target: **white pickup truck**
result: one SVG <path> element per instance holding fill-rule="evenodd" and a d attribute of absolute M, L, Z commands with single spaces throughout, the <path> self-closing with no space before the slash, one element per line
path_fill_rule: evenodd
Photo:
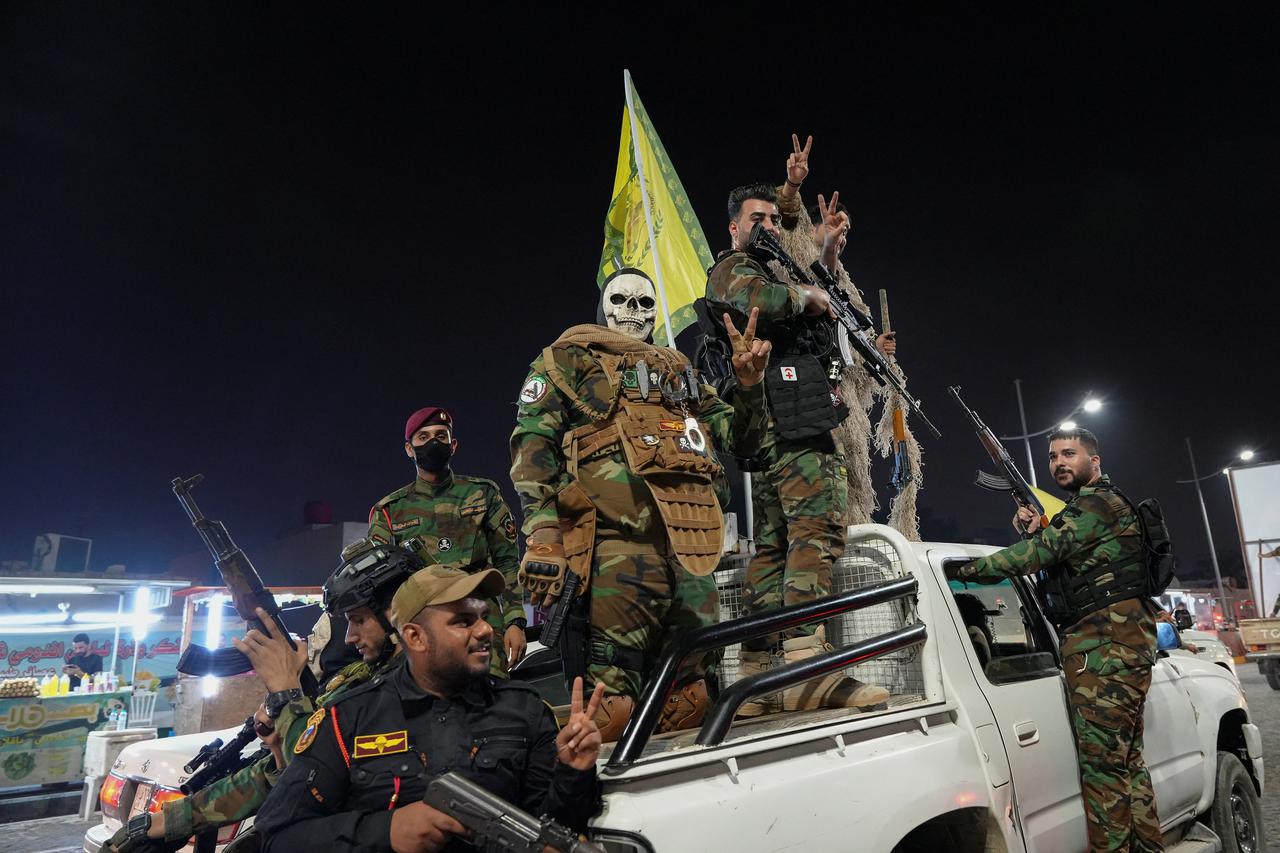
<path fill-rule="evenodd" d="M 805 674 L 782 669 L 737 682 L 735 643 L 761 630 L 761 620 L 738 617 L 740 577 L 735 569 L 718 572 L 723 622 L 682 638 L 683 649 L 725 648 L 719 700 L 699 731 L 651 736 L 674 663 L 658 671 L 621 740 L 601 757 L 605 808 L 592 823 L 592 839 L 613 853 L 725 850 L 758 851 L 943 851 L 1069 853 L 1086 850 L 1085 823 L 1056 638 L 1023 580 L 998 586 L 1003 607 L 992 608 L 990 595 L 945 579 L 947 563 L 973 559 L 996 550 L 987 546 L 911 543 L 884 525 L 849 527 L 847 551 L 835 570 L 835 595 L 788 619 L 825 621 L 837 651 L 802 663 L 811 670 L 852 667 L 859 677 L 891 689 L 888 707 L 872 711 L 833 710 L 787 713 L 735 722 L 732 711 L 743 700 Z M 1155 667 L 1145 715 L 1145 760 L 1150 769 L 1168 851 L 1266 851 L 1259 801 L 1264 781 L 1261 739 L 1238 683 L 1228 671 L 1193 656 L 1161 656 Z M 144 754 L 160 746 L 155 742 L 131 746 L 122 757 L 123 777 L 134 777 Z M 559 681 L 554 664 L 535 654 L 526 671 L 533 680 Z M 1011 613 L 1021 620 L 1021 632 L 1006 624 L 994 633 L 988 616 L 1006 620 Z"/>

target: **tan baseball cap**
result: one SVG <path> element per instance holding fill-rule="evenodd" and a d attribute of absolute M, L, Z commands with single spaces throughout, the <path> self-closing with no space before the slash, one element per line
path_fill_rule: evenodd
<path fill-rule="evenodd" d="M 397 629 L 411 620 L 425 607 L 455 602 L 470 597 L 486 599 L 500 595 L 506 587 L 503 575 L 495 568 L 473 573 L 437 565 L 432 565 L 418 571 L 409 577 L 394 594 L 391 605 L 391 621 Z"/>

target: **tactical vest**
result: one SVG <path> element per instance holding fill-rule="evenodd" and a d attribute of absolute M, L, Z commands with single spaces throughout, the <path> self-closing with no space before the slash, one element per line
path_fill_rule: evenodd
<path fill-rule="evenodd" d="M 844 330 L 832 318 L 798 315 L 780 319 L 757 318 L 757 336 L 772 343 L 770 363 L 765 375 L 765 388 L 775 431 L 783 440 L 798 441 L 828 434 L 848 416 L 849 408 L 839 395 L 839 380 L 846 365 L 840 351 L 838 336 Z M 727 312 L 739 330 L 745 328 L 748 317 L 733 306 L 707 301 L 702 308 L 714 332 L 714 343 L 708 341 L 699 348 L 700 357 L 706 360 L 711 376 L 718 376 L 726 372 L 716 361 L 728 363 L 732 347 L 720 315 Z M 765 266 L 768 275 L 776 275 Z"/>
<path fill-rule="evenodd" d="M 1068 565 L 1054 566 L 1043 586 L 1046 615 L 1059 629 L 1065 629 L 1092 613 L 1124 600 L 1149 596 L 1150 584 L 1145 548 L 1139 547 L 1134 554 L 1123 558 L 1117 563 L 1109 563 L 1096 566 L 1085 572 L 1073 572 Z M 1126 499 L 1125 504 L 1135 514 L 1132 523 L 1124 528 L 1137 527 L 1141 539 L 1141 526 L 1136 512 Z M 1121 534 L 1113 532 L 1103 542 L 1118 538 Z"/>
<path fill-rule="evenodd" d="M 718 565 L 723 544 L 723 518 L 712 483 L 724 473 L 704 428 L 696 420 L 701 392 L 686 359 L 677 352 L 663 349 L 617 354 L 592 347 L 590 352 L 604 372 L 614 394 L 609 408 L 602 412 L 581 400 L 557 368 L 552 345 L 543 354 L 547 375 L 575 409 L 589 416 L 592 422 L 568 432 L 562 443 L 571 482 L 557 497 L 566 557 L 574 571 L 588 579 L 594 542 L 595 509 L 578 479 L 579 462 L 619 448 L 630 472 L 644 480 L 661 516 L 672 552 L 684 568 L 697 576 L 711 574 Z"/>

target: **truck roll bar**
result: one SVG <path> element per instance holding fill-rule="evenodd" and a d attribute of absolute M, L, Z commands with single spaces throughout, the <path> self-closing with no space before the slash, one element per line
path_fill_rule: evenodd
<path fill-rule="evenodd" d="M 923 624 L 916 624 L 811 658 L 780 667 L 737 681 L 723 692 L 704 720 L 696 741 L 700 746 L 717 746 L 723 741 L 741 704 L 757 696 L 777 692 L 820 676 L 925 642 L 927 638 L 927 627 Z"/>
<path fill-rule="evenodd" d="M 636 709 L 618 741 L 605 768 L 605 773 L 622 771 L 638 759 L 657 725 L 663 706 L 671 691 L 679 664 L 690 655 L 703 653 L 757 637 L 778 632 L 845 613 L 917 595 L 918 580 L 911 576 L 763 613 L 744 617 L 705 627 L 682 635 L 663 657 L 638 702 Z M 898 637 L 899 631 L 781 669 L 784 678 L 805 665 L 824 666 L 834 656 L 855 651 L 854 658 L 865 653 L 864 645 Z M 887 648 L 877 653 L 884 654 L 894 650 Z M 812 676 L 798 677 L 796 683 Z M 776 686 L 761 691 L 772 692 Z"/>

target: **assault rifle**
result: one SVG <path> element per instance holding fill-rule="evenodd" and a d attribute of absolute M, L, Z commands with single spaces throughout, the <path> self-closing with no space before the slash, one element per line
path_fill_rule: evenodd
<path fill-rule="evenodd" d="M 268 751 L 265 747 L 249 757 L 241 758 L 242 749 L 258 736 L 252 716 L 247 718 L 241 730 L 226 744 L 219 738 L 205 745 L 183 768 L 185 772 L 193 774 L 179 785 L 181 792 L 188 796 L 260 759 Z"/>
<path fill-rule="evenodd" d="M 453 818 L 474 833 L 473 843 L 480 849 L 521 853 L 540 853 L 548 848 L 561 853 L 605 853 L 599 846 L 581 839 L 577 833 L 547 816 L 536 818 L 476 784 L 453 772 L 448 772 L 431 780 L 424 798 L 427 804 Z"/>
<path fill-rule="evenodd" d="M 962 401 L 959 395 L 960 386 L 949 386 L 949 392 L 971 420 L 980 442 L 1003 476 L 992 475 L 978 469 L 975 484 L 987 490 L 1009 492 L 1019 506 L 1031 508 L 1040 518 L 1041 528 L 1047 527 L 1049 521 L 1042 503 L 1019 471 L 1006 450 L 996 436 L 981 420 L 977 414 Z"/>
<path fill-rule="evenodd" d="M 882 386 L 891 385 L 899 394 L 903 401 L 935 437 L 941 437 L 941 433 L 922 411 L 921 403 L 908 392 L 902 375 L 876 348 L 874 338 L 874 325 L 870 317 L 856 307 L 828 269 L 816 260 L 807 272 L 786 252 L 771 233 L 759 222 L 753 229 L 747 252 L 760 260 L 776 260 L 798 281 L 807 285 L 820 288 L 828 294 L 831 310 L 837 322 L 845 329 L 848 342 L 861 358 L 864 367 L 873 380 Z"/>
<path fill-rule="evenodd" d="M 253 629 L 268 633 L 254 609 L 262 608 L 276 625 L 276 631 L 282 634 L 293 649 L 298 648 L 284 625 L 274 597 L 266 591 L 260 577 L 247 556 L 233 541 L 223 523 L 206 519 L 194 501 L 190 491 L 203 480 L 203 475 L 197 474 L 189 478 L 175 478 L 172 482 L 173 490 L 200 536 L 214 557 L 215 564 L 229 592 L 238 615 Z M 211 650 L 191 643 L 183 652 L 177 665 L 178 672 L 198 676 L 226 676 L 244 673 L 253 669 L 250 660 L 232 646 Z M 302 689 L 309 695 L 316 695 L 317 683 L 309 668 L 304 666 L 301 672 Z"/>

